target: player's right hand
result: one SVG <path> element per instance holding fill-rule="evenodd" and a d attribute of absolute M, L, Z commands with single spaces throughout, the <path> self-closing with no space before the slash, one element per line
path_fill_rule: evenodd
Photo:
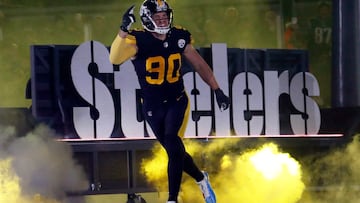
<path fill-rule="evenodd" d="M 125 13 L 123 16 L 122 21 L 122 25 L 121 23 L 120 29 L 125 32 L 129 32 L 129 30 L 131 26 L 135 21 L 136 23 L 136 20 L 134 14 L 134 9 L 135 5 L 132 5 Z"/>

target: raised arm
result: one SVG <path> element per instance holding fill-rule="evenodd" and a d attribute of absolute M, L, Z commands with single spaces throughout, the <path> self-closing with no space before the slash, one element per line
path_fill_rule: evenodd
<path fill-rule="evenodd" d="M 137 49 L 136 45 L 131 43 L 129 39 L 126 38 L 128 33 L 124 32 L 125 31 L 120 30 L 118 34 L 112 43 L 110 50 L 110 54 L 109 58 L 111 63 L 114 64 L 120 64 L 124 62 L 132 57 L 137 53 Z"/>
<path fill-rule="evenodd" d="M 128 38 L 128 33 L 131 26 L 134 22 L 136 22 L 134 14 L 133 15 L 134 10 L 134 6 L 131 6 L 125 13 L 123 16 L 122 21 L 119 32 L 116 36 L 111 46 L 110 50 L 110 54 L 109 58 L 111 63 L 116 64 L 120 64 L 132 57 L 136 54 L 137 50 L 136 44 L 135 44 L 129 39 Z"/>

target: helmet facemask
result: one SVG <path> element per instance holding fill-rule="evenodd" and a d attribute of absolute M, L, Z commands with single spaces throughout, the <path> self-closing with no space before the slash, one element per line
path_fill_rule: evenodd
<path fill-rule="evenodd" d="M 140 16 L 143 27 L 147 30 L 151 32 L 155 32 L 159 34 L 166 34 L 170 29 L 172 25 L 173 15 L 172 9 L 170 7 L 166 2 L 165 0 L 145 0 L 142 5 L 140 9 Z M 168 19 L 168 25 L 165 27 L 161 27 L 157 26 L 153 18 L 152 17 L 155 13 L 159 13 L 157 12 L 166 12 Z"/>

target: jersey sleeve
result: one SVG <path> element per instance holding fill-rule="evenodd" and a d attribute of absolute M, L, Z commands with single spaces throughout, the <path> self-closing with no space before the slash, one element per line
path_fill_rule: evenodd
<path fill-rule="evenodd" d="M 193 45 L 195 42 L 195 41 L 190 32 L 187 31 L 189 35 L 189 44 Z"/>
<path fill-rule="evenodd" d="M 137 51 L 136 48 L 136 40 L 134 36 L 130 35 L 129 35 L 125 38 L 123 38 L 118 35 L 117 35 L 112 43 L 111 47 L 110 48 L 110 52 L 109 59 L 112 64 L 121 64 L 135 55 Z"/>
<path fill-rule="evenodd" d="M 176 27 L 180 32 L 181 34 L 179 35 L 181 35 L 185 38 L 186 44 L 190 44 L 193 45 L 195 41 L 194 40 L 191 33 L 186 29 L 180 26 L 176 26 Z"/>

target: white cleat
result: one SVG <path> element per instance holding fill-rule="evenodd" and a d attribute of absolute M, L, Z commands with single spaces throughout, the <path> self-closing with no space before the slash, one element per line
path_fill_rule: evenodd
<path fill-rule="evenodd" d="M 203 171 L 204 177 L 205 178 L 201 181 L 196 183 L 199 185 L 199 186 L 202 192 L 206 203 L 216 203 L 216 196 L 213 190 L 209 181 L 209 178 L 208 173 Z"/>

